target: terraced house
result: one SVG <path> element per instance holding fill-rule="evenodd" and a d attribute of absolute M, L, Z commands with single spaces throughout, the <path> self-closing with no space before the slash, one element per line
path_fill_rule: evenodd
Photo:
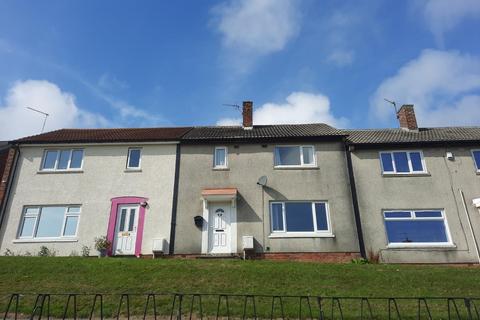
<path fill-rule="evenodd" d="M 13 141 L 18 156 L 10 159 L 14 174 L 1 213 L 0 240 L 2 253 L 8 249 L 18 253 L 35 253 L 43 245 L 64 256 L 79 251 L 85 246 L 92 248 L 94 237 L 105 236 L 114 244 L 108 254 L 116 256 L 150 256 L 161 253 L 184 257 L 245 255 L 254 258 L 348 261 L 361 256 L 389 263 L 479 263 L 480 211 L 480 128 L 418 128 L 412 106 L 403 106 L 399 111 L 400 128 L 373 130 L 339 130 L 325 124 L 273 125 L 253 125 L 252 102 L 244 102 L 242 126 L 219 127 L 120 129 L 65 129 Z"/>

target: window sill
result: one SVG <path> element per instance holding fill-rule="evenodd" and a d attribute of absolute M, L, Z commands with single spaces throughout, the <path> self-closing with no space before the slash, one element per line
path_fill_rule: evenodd
<path fill-rule="evenodd" d="M 213 167 L 212 170 L 215 171 L 228 171 L 231 170 L 227 167 Z"/>
<path fill-rule="evenodd" d="M 37 174 L 69 174 L 82 173 L 85 171 L 81 170 L 62 170 L 50 171 L 44 170 L 41 170 L 37 171 Z"/>
<path fill-rule="evenodd" d="M 330 233 L 273 233 L 269 235 L 269 238 L 334 238 L 335 236 L 334 234 Z"/>
<path fill-rule="evenodd" d="M 317 166 L 274 166 L 274 170 L 317 170 L 320 168 Z"/>
<path fill-rule="evenodd" d="M 427 172 L 423 172 L 425 173 L 382 173 L 382 176 L 385 177 L 426 177 L 431 176 L 431 174 Z"/>
<path fill-rule="evenodd" d="M 64 242 L 78 242 L 78 238 L 46 238 L 42 239 L 16 239 L 11 242 L 13 243 L 45 243 Z"/>
<path fill-rule="evenodd" d="M 142 172 L 142 169 L 125 169 L 124 172 L 126 173 L 141 172 Z"/>
<path fill-rule="evenodd" d="M 430 243 L 432 244 L 424 243 L 418 243 L 404 244 L 398 243 L 400 244 L 389 244 L 387 245 L 387 249 L 407 249 L 411 248 L 420 249 L 430 249 L 437 248 L 441 249 L 454 248 L 458 247 L 454 244 L 448 243 L 444 244 L 440 243 Z"/>

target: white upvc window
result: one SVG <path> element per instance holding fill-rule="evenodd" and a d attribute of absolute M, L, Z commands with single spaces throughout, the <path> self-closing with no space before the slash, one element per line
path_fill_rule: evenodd
<path fill-rule="evenodd" d="M 409 151 L 405 151 L 383 151 L 379 153 L 379 156 L 383 174 L 418 174 L 427 173 L 423 152 L 419 150 Z"/>
<path fill-rule="evenodd" d="M 219 146 L 214 148 L 214 168 L 217 169 L 224 169 L 228 168 L 228 148 L 224 146 Z"/>
<path fill-rule="evenodd" d="M 324 201 L 287 201 L 279 202 L 275 201 L 270 203 L 270 213 L 271 229 L 272 235 L 298 236 L 302 236 L 306 237 L 311 236 L 331 236 L 332 234 L 328 203 Z"/>
<path fill-rule="evenodd" d="M 287 145 L 285 146 L 275 146 L 274 153 L 274 166 L 278 168 L 284 168 L 307 167 L 316 167 L 316 162 L 315 149 L 313 145 L 303 145 L 297 146 Z"/>
<path fill-rule="evenodd" d="M 126 168 L 129 170 L 137 170 L 141 168 L 141 157 L 142 149 L 140 148 L 129 148 L 128 150 L 127 163 Z"/>
<path fill-rule="evenodd" d="M 81 208 L 77 205 L 72 206 L 45 206 L 25 207 L 18 231 L 18 239 L 36 239 L 40 240 L 45 239 L 57 239 L 72 238 L 77 236 L 77 231 Z"/>
<path fill-rule="evenodd" d="M 81 170 L 83 166 L 84 149 L 45 149 L 43 157 L 41 167 L 41 171 L 76 171 Z"/>
<path fill-rule="evenodd" d="M 436 246 L 453 246 L 446 218 L 444 211 L 440 209 L 435 209 L 427 210 L 423 209 L 421 210 L 385 210 L 383 213 L 387 238 L 389 247 L 403 247 Z"/>
<path fill-rule="evenodd" d="M 472 155 L 474 162 L 476 170 L 476 171 L 480 173 L 480 150 L 472 150 Z"/>

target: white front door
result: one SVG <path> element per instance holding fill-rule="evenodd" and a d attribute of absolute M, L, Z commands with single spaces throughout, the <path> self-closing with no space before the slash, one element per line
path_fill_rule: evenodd
<path fill-rule="evenodd" d="M 115 255 L 135 255 L 135 249 L 137 230 L 138 221 L 139 209 L 138 205 L 120 205 L 118 208 L 115 238 L 113 246 Z"/>
<path fill-rule="evenodd" d="M 227 203 L 211 203 L 209 211 L 208 235 L 209 241 L 209 253 L 214 254 L 231 253 L 231 205 L 228 201 Z"/>

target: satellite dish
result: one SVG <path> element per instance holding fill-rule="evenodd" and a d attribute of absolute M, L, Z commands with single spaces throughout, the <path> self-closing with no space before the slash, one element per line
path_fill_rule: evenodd
<path fill-rule="evenodd" d="M 267 176 L 262 176 L 258 179 L 257 184 L 261 186 L 266 186 L 267 182 Z"/>

